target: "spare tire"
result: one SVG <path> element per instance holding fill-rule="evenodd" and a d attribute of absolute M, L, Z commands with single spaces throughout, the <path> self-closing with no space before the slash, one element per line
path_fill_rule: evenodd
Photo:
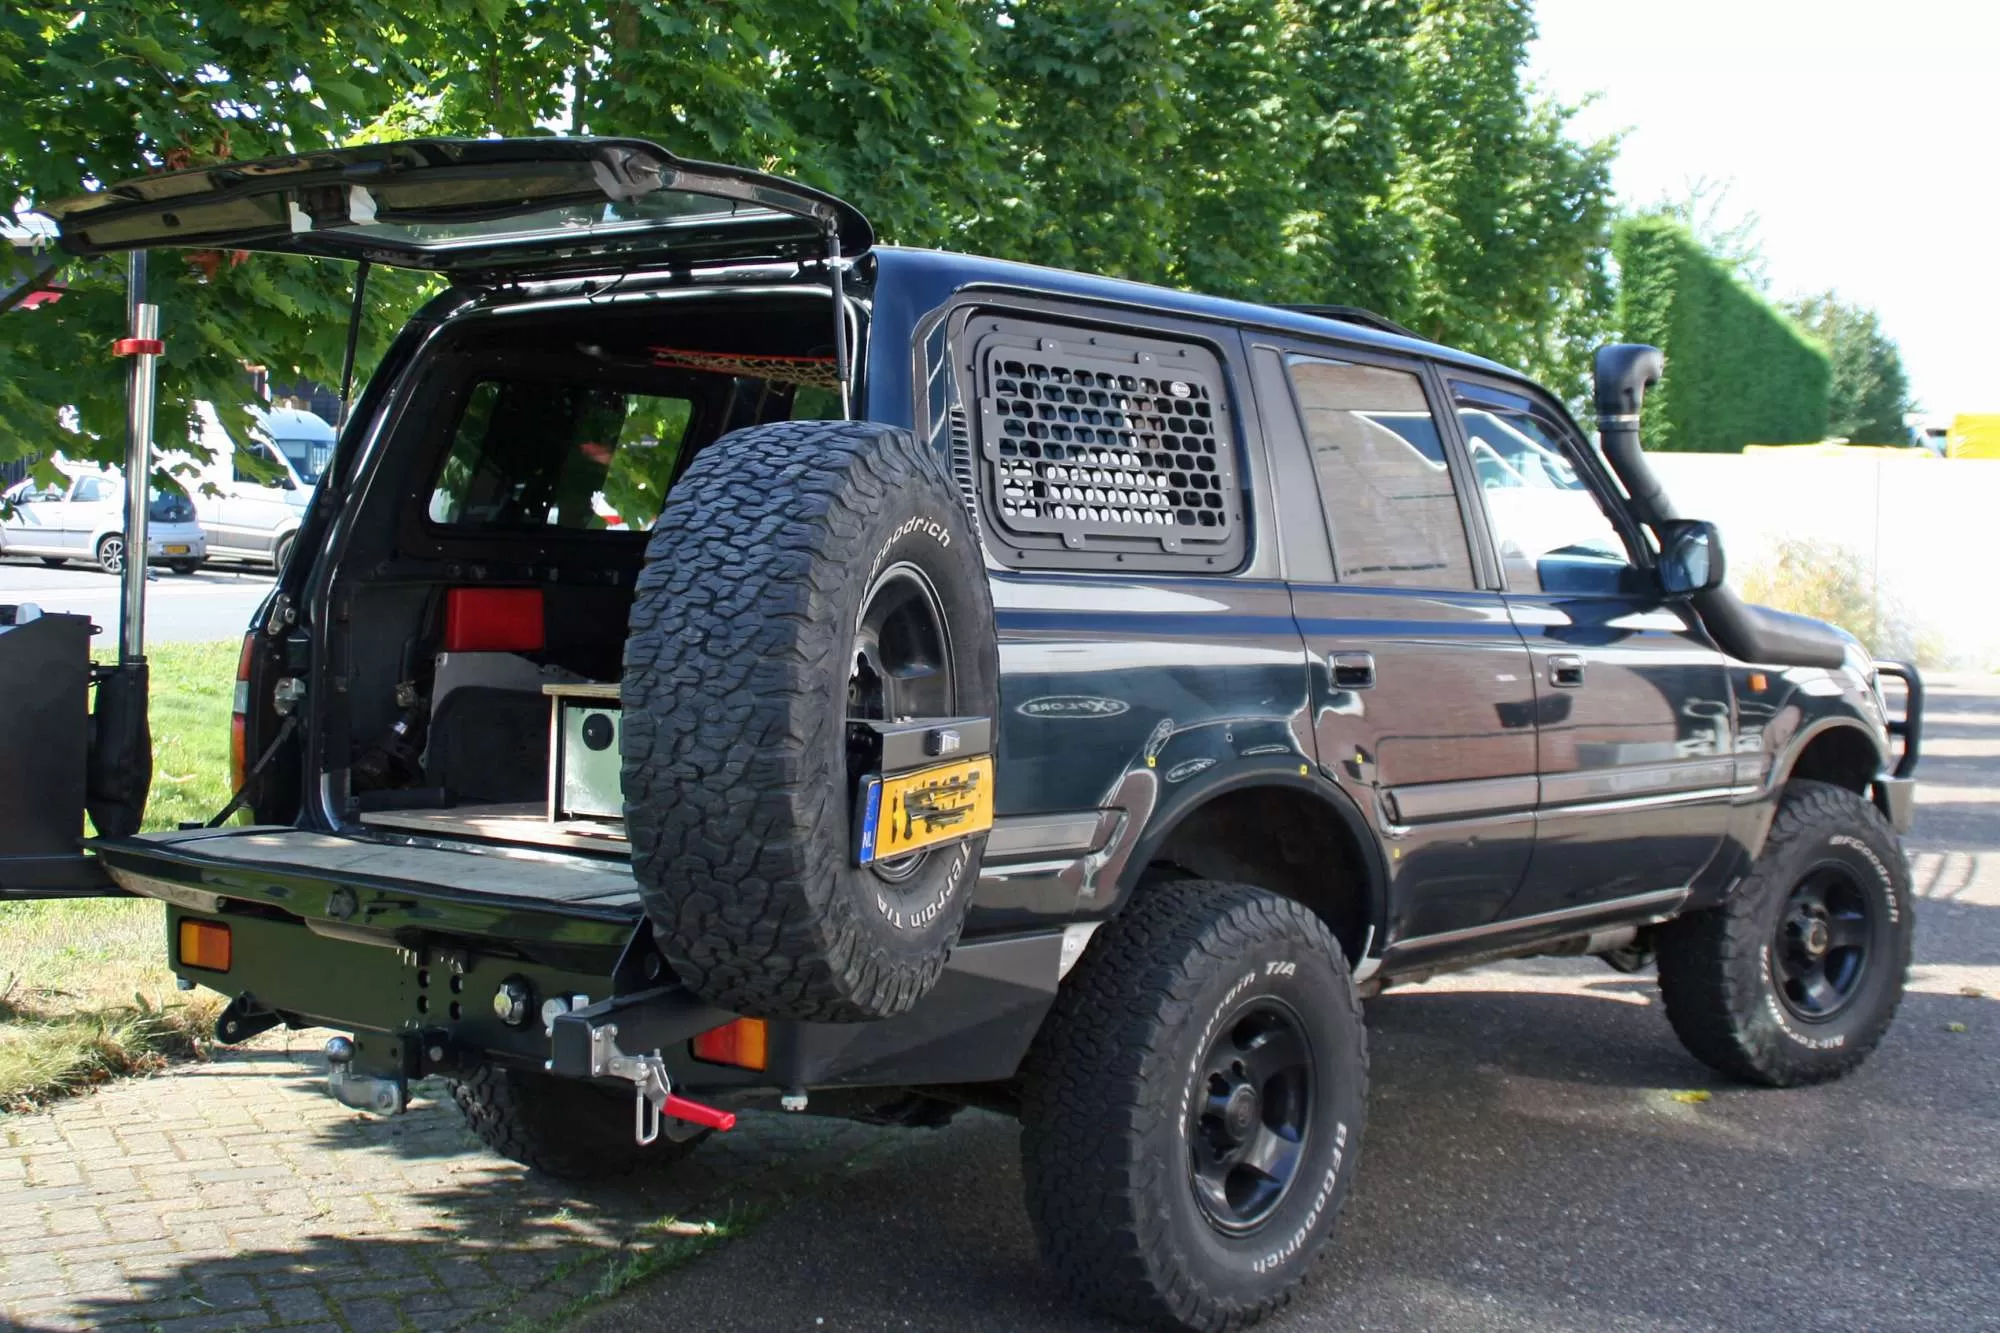
<path fill-rule="evenodd" d="M 985 839 L 981 836 L 875 867 L 856 864 L 854 803 L 864 764 L 850 749 L 846 718 L 993 716 L 997 705 L 997 648 L 989 589 L 972 524 L 941 459 L 904 431 L 872 422 L 785 422 L 732 432 L 701 451 L 672 490 L 650 541 L 631 612 L 622 689 L 623 790 L 635 877 L 662 949 L 680 980 L 708 1002 L 746 1015 L 851 1022 L 904 1013 L 935 983 L 964 920 Z"/>

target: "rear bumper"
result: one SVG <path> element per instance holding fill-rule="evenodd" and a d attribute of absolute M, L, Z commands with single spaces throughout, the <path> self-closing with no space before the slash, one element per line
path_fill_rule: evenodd
<path fill-rule="evenodd" d="M 192 559 L 205 559 L 207 554 L 207 538 L 204 530 L 183 531 L 170 526 L 165 532 L 153 528 L 148 535 L 148 558 L 152 561 Z"/>

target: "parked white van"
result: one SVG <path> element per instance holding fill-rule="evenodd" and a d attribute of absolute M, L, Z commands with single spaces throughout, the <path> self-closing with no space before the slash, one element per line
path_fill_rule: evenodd
<path fill-rule="evenodd" d="M 320 473 L 331 453 L 335 435 L 332 427 L 312 413 L 286 408 L 250 407 L 256 426 L 250 440 L 240 445 L 223 425 L 212 403 L 197 402 L 196 432 L 212 458 L 187 485 L 198 509 L 211 556 L 282 567 Z"/>

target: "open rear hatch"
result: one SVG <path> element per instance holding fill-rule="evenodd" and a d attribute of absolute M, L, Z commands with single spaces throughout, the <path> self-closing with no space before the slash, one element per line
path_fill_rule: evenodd
<path fill-rule="evenodd" d="M 628 267 L 669 262 L 690 264 L 858 256 L 873 244 L 872 227 L 854 206 L 810 187 L 741 168 L 684 160 L 643 139 L 549 138 L 505 140 L 422 139 L 326 150 L 246 162 L 230 162 L 139 178 L 44 208 L 60 226 L 60 246 L 73 255 L 94 255 L 159 247 L 226 248 L 363 260 L 460 276 Z"/>

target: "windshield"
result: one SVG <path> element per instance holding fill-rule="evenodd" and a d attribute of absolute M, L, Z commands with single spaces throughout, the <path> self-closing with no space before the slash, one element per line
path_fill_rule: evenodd
<path fill-rule="evenodd" d="M 328 462 L 333 446 L 333 440 L 297 437 L 274 436 L 272 440 L 290 463 L 302 482 L 309 487 L 315 485 Z"/>

